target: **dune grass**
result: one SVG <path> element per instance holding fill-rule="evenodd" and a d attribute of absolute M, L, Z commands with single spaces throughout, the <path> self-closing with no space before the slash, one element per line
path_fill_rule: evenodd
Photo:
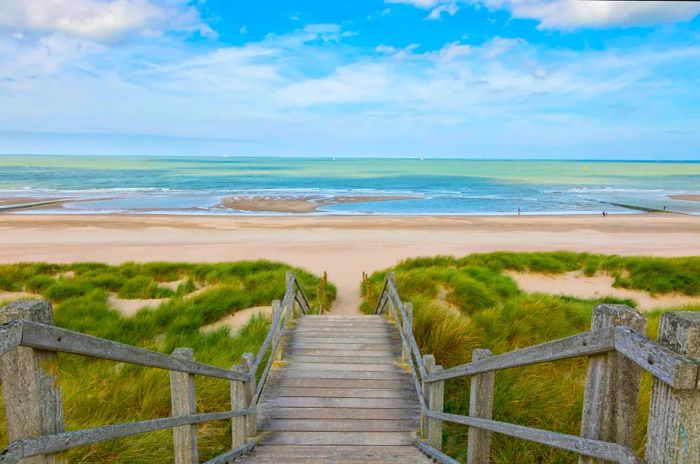
<path fill-rule="evenodd" d="M 498 354 L 589 330 L 593 306 L 605 302 L 635 305 L 634 301 L 612 299 L 584 300 L 569 297 L 524 293 L 504 271 L 511 270 L 553 274 L 580 270 L 589 275 L 603 272 L 615 276 L 615 286 L 648 291 L 655 294 L 674 293 L 696 295 L 700 294 L 700 257 L 672 258 L 622 257 L 562 252 L 544 253 L 498 253 L 468 255 L 463 258 L 442 257 L 411 259 L 369 277 L 363 285 L 363 311 L 370 314 L 387 272 L 395 272 L 401 298 L 414 303 L 414 333 L 422 353 L 433 353 L 438 363 L 447 368 L 469 362 L 473 348 L 487 348 Z M 573 434 L 579 434 L 587 360 L 581 358 L 497 372 L 493 419 Z M 504 464 L 518 462 L 553 464 L 578 462 L 576 456 L 570 453 L 494 434 L 491 461 Z M 469 379 L 447 380 L 445 387 L 445 412 L 467 415 L 469 407 Z M 443 435 L 446 453 L 462 462 L 466 459 L 467 427 L 446 423 Z M 651 379 L 645 375 L 642 383 L 635 444 L 637 451 L 642 455 L 651 385 Z M 667 310 L 700 310 L 700 305 L 666 309 L 645 313 L 648 320 L 648 335 L 655 339 L 660 315 Z"/>
<path fill-rule="evenodd" d="M 57 326 L 169 354 L 177 347 L 192 347 L 197 361 L 227 368 L 238 362 L 243 352 L 256 352 L 268 330 L 269 320 L 257 316 L 236 334 L 230 334 L 226 328 L 204 333 L 199 329 L 239 310 L 269 304 L 285 294 L 285 271 L 294 270 L 314 309 L 321 303 L 328 308 L 335 298 L 335 288 L 328 283 L 320 293 L 321 279 L 302 270 L 269 261 L 244 261 L 214 264 L 156 263 L 139 264 L 129 263 L 118 266 L 90 263 L 62 265 L 52 264 L 22 264 L 0 265 L 0 292 L 31 292 L 54 303 L 54 318 Z M 170 416 L 169 372 L 160 370 L 60 354 L 61 382 L 67 430 Z M 172 455 L 172 432 L 167 430 L 75 449 L 70 454 L 71 463 L 147 463 L 168 461 Z M 221 411 L 230 407 L 228 381 L 196 377 L 197 407 L 199 412 Z M 199 425 L 200 458 L 208 459 L 225 450 L 230 438 L 230 420 Z M 110 306 L 108 299 L 110 295 L 125 299 L 164 298 L 156 308 L 144 308 L 132 317 L 126 317 Z M 0 448 L 7 445 L 4 410 L 0 407 Z"/>

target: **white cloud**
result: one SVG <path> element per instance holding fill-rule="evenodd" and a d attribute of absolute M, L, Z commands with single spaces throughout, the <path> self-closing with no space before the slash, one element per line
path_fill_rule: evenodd
<path fill-rule="evenodd" d="M 431 20 L 436 20 L 441 18 L 444 13 L 452 16 L 456 14 L 459 10 L 459 8 L 456 3 L 449 3 L 440 5 L 432 9 L 426 18 L 426 19 Z"/>
<path fill-rule="evenodd" d="M 454 15 L 459 9 L 459 4 L 484 5 L 492 10 L 508 10 L 514 18 L 531 19 L 538 21 L 541 29 L 571 29 L 583 27 L 603 28 L 621 26 L 653 25 L 691 20 L 700 13 L 700 5 L 695 2 L 655 1 L 592 1 L 570 0 L 385 0 L 386 3 L 396 3 L 405 4 L 430 11 L 426 19 L 439 19 L 443 13 Z"/>
<path fill-rule="evenodd" d="M 566 29 L 581 27 L 599 27 L 649 25 L 668 23 L 690 20 L 700 12 L 700 5 L 693 2 L 653 1 L 589 1 L 567 0 L 480 0 L 492 9 L 506 9 L 512 12 L 513 17 L 539 20 L 541 28 Z"/>
<path fill-rule="evenodd" d="M 228 151 L 249 154 L 409 154 L 413 153 L 490 155 L 497 152 L 519 154 L 522 147 L 580 147 L 590 143 L 640 146 L 640 132 L 680 127 L 699 133 L 700 101 L 693 79 L 700 63 L 700 46 L 644 46 L 596 51 L 549 50 L 521 39 L 495 38 L 482 44 L 447 43 L 438 50 L 382 45 L 372 54 L 361 53 L 342 41 L 343 29 L 334 25 L 312 25 L 287 35 L 270 36 L 254 44 L 222 47 L 203 52 L 201 47 L 188 47 L 168 35 L 145 41 L 130 41 L 121 47 L 108 47 L 83 39 L 53 34 L 38 41 L 0 35 L 0 127 L 6 131 L 27 131 L 152 135 L 206 139 L 249 140 L 249 144 Z M 680 146 L 676 139 L 646 136 L 643 148 Z M 636 108 L 633 113 L 618 108 Z"/>
<path fill-rule="evenodd" d="M 189 7 L 184 0 L 169 0 L 158 2 L 151 0 L 4 0 L 0 12 L 0 29 L 23 32 L 28 31 L 50 34 L 57 33 L 99 41 L 117 40 L 132 34 L 159 34 L 166 30 L 198 32 L 205 36 L 217 35 L 210 27 L 202 22 L 198 12 L 194 7 Z"/>

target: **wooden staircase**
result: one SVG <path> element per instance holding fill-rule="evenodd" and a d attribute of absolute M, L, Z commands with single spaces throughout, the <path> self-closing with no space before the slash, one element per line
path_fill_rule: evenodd
<path fill-rule="evenodd" d="M 432 463 L 415 445 L 420 411 L 419 402 L 409 374 L 396 364 L 401 352 L 399 337 L 395 327 L 380 316 L 307 316 L 299 319 L 288 332 L 283 361 L 269 376 L 258 409 L 258 428 L 262 436 L 254 451 L 235 462 L 252 463 L 349 463 L 362 462 L 385 463 Z"/>

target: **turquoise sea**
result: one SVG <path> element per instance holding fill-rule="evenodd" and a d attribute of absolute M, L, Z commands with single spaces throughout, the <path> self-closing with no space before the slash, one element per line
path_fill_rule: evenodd
<path fill-rule="evenodd" d="M 412 199 L 329 205 L 312 214 L 516 214 L 519 207 L 523 214 L 570 214 L 599 213 L 604 210 L 613 213 L 637 213 L 639 208 L 663 209 L 690 214 L 700 214 L 700 202 L 670 199 L 671 194 L 700 194 L 700 162 L 520 161 L 499 161 L 428 159 L 379 159 L 196 157 L 0 156 L 0 197 L 80 199 L 61 208 L 19 211 L 14 214 L 58 213 L 71 214 L 116 213 L 207 214 L 265 214 L 225 209 L 219 206 L 221 198 L 240 195 L 269 196 L 408 196 Z"/>

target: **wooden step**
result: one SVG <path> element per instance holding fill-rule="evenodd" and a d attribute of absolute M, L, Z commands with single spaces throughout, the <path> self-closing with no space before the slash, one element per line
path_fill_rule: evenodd
<path fill-rule="evenodd" d="M 342 446 L 333 446 L 323 445 L 311 446 L 289 445 L 270 445 L 257 447 L 247 456 L 240 458 L 235 462 L 271 463 L 277 464 L 284 463 L 318 463 L 355 464 L 359 463 L 388 464 L 399 464 L 429 463 L 433 462 L 425 456 L 414 446 L 354 446 L 350 445 Z"/>
<path fill-rule="evenodd" d="M 260 444 L 267 445 L 319 445 L 352 446 L 362 445 L 367 446 L 390 446 L 413 445 L 416 441 L 416 436 L 415 432 L 356 432 L 352 433 L 340 432 L 300 432 L 285 431 L 281 432 L 274 432 L 262 440 Z"/>
<path fill-rule="evenodd" d="M 419 408 L 411 409 L 405 409 L 357 408 L 317 408 L 295 407 L 269 407 L 266 405 L 262 405 L 261 410 L 261 416 L 267 419 L 355 419 L 399 420 L 401 419 L 408 420 L 418 420 L 420 413 Z"/>
<path fill-rule="evenodd" d="M 316 432 L 320 431 L 343 432 L 410 432 L 415 431 L 417 425 L 415 420 L 408 419 L 390 420 L 368 419 L 270 419 L 263 422 L 262 426 L 265 430 L 272 431 L 299 431 Z"/>
<path fill-rule="evenodd" d="M 399 388 L 350 388 L 328 387 L 321 387 L 311 384 L 314 386 L 296 387 L 289 386 L 281 387 L 276 391 L 288 396 L 303 397 L 353 398 L 403 398 L 415 396 L 415 390 L 405 388 L 403 384 L 399 384 Z"/>
<path fill-rule="evenodd" d="M 326 363 L 314 362 L 316 363 L 303 362 L 296 359 L 293 359 L 288 362 L 287 368 L 310 371 L 329 371 L 333 370 L 348 371 L 373 372 L 400 372 L 400 369 L 393 363 L 336 363 Z"/>

